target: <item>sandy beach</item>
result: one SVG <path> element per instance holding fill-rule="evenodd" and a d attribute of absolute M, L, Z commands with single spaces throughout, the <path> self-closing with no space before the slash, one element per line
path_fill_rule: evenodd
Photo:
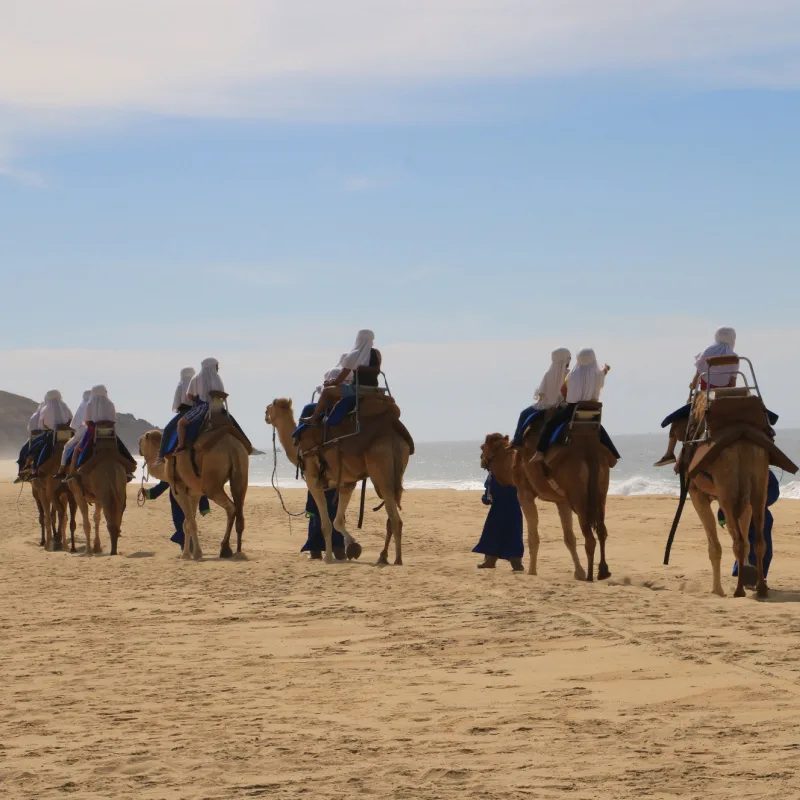
<path fill-rule="evenodd" d="M 415 491 L 405 496 L 404 568 L 372 566 L 382 543 L 383 516 L 370 513 L 360 536 L 365 551 L 360 562 L 325 566 L 299 555 L 306 523 L 284 517 L 272 490 L 249 490 L 243 560 L 182 563 L 173 544 L 167 497 L 138 508 L 131 485 L 119 558 L 41 552 L 30 490 L 4 484 L 1 488 L 0 596 L 0 795 L 11 798 L 341 798 L 345 797 L 406 798 L 662 798 L 799 797 L 800 781 L 794 770 L 800 745 L 800 672 L 794 652 L 800 625 L 800 503 L 781 500 L 774 508 L 776 523 L 771 602 L 732 598 L 713 597 L 704 537 L 692 509 L 687 509 L 668 568 L 661 565 L 666 532 L 675 507 L 675 498 L 609 498 L 611 581 L 594 584 L 575 583 L 552 507 L 541 509 L 542 546 L 537 577 L 474 568 L 480 558 L 471 554 L 486 513 L 475 492 Z M 217 508 L 200 526 L 204 550 L 213 557 L 224 526 Z M 300 511 L 304 497 L 296 491 L 286 493 L 289 506 Z"/>

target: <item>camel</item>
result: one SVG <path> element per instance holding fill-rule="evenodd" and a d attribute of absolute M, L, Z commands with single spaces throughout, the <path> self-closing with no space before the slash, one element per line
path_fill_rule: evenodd
<path fill-rule="evenodd" d="M 83 473 L 79 472 L 77 477 L 68 483 L 81 514 L 86 541 L 86 555 L 103 553 L 99 532 L 101 515 L 104 515 L 111 542 L 111 555 L 118 555 L 118 540 L 121 535 L 122 519 L 126 504 L 127 470 L 118 459 L 105 457 L 105 454 L 97 453 L 92 458 L 103 460 L 93 465 L 91 471 Z M 92 544 L 89 508 L 90 503 L 94 505 L 94 541 Z M 113 442 L 114 452 L 116 452 L 116 442 Z"/>
<path fill-rule="evenodd" d="M 354 490 L 359 481 L 369 477 L 385 506 L 387 518 L 385 543 L 377 562 L 387 566 L 389 546 L 393 535 L 395 543 L 395 565 L 402 565 L 402 536 L 403 522 L 400 514 L 403 489 L 403 476 L 413 449 L 413 442 L 392 426 L 382 429 L 379 434 L 371 438 L 367 446 L 358 454 L 353 450 L 336 445 L 322 447 L 322 427 L 308 428 L 298 449 L 292 434 L 297 428 L 291 399 L 281 398 L 273 401 L 266 409 L 265 421 L 275 428 L 285 453 L 293 464 L 302 464 L 304 480 L 317 506 L 326 546 L 325 562 L 333 564 L 332 534 L 334 526 L 344 536 L 348 557 L 357 557 L 361 548 L 346 528 L 345 514 Z M 324 494 L 325 488 L 337 488 L 339 493 L 338 510 L 334 521 L 330 521 Z"/>
<path fill-rule="evenodd" d="M 711 464 L 702 469 L 707 476 L 699 473 L 689 481 L 688 494 L 706 532 L 709 556 L 712 566 L 712 593 L 721 597 L 725 596 L 721 581 L 721 566 L 722 548 L 718 537 L 716 517 L 711 506 L 712 499 L 717 499 L 724 513 L 732 540 L 733 550 L 738 566 L 738 578 L 734 597 L 745 596 L 746 577 L 751 569 L 748 560 L 750 548 L 748 537 L 751 520 L 755 529 L 756 579 L 756 596 L 763 598 L 768 596 L 768 588 L 763 572 L 763 558 L 766 551 L 766 544 L 763 535 L 769 473 L 769 453 L 757 444 L 745 439 L 734 443 L 723 450 Z"/>
<path fill-rule="evenodd" d="M 41 533 L 41 539 L 38 545 L 46 550 L 62 550 L 65 544 L 66 528 L 68 518 L 71 537 L 70 552 L 75 553 L 75 530 L 77 526 L 75 519 L 78 509 L 75 499 L 65 485 L 60 480 L 58 486 L 53 493 L 56 498 L 56 503 L 49 503 L 49 514 L 45 510 L 47 487 L 38 479 L 34 478 L 31 482 L 31 491 L 39 516 L 39 529 Z M 49 517 L 49 527 L 46 521 L 46 513 Z"/>
<path fill-rule="evenodd" d="M 156 466 L 162 437 L 161 431 L 153 430 L 146 432 L 139 440 L 139 453 L 144 457 L 151 475 L 170 484 L 171 491 L 184 513 L 184 544 L 181 559 L 202 558 L 196 522 L 196 516 L 200 497 L 205 495 L 223 509 L 227 516 L 226 532 L 220 547 L 220 559 L 234 556 L 229 543 L 234 523 L 237 535 L 237 553 L 241 553 L 244 528 L 244 502 L 248 486 L 249 464 L 249 452 L 238 436 L 228 430 L 233 426 L 226 426 L 220 436 L 220 430 L 213 430 L 200 436 L 195 444 L 194 451 L 197 473 L 192 464 L 192 453 L 188 449 L 168 458 L 165 462 Z M 231 498 L 225 491 L 224 486 L 230 481 Z"/>
<path fill-rule="evenodd" d="M 72 537 L 71 551 L 75 552 L 74 538 L 76 505 L 74 499 L 60 477 L 56 477 L 65 443 L 69 439 L 73 432 L 68 425 L 59 425 L 55 432 L 49 432 L 47 436 L 54 436 L 54 443 L 49 456 L 36 470 L 36 477 L 31 478 L 32 492 L 37 505 L 42 536 L 40 544 L 47 551 L 61 551 L 66 545 L 66 526 L 69 518 Z"/>
<path fill-rule="evenodd" d="M 493 470 L 510 468 L 528 529 L 529 575 L 537 575 L 539 543 L 537 499 L 556 504 L 562 526 L 564 542 L 572 558 L 575 580 L 594 581 L 595 530 L 600 544 L 600 558 L 597 575 L 598 581 L 610 577 L 605 550 L 607 531 L 605 524 L 605 509 L 610 477 L 610 468 L 617 460 L 601 445 L 595 433 L 574 435 L 572 442 L 557 453 L 548 479 L 541 464 L 533 462 L 541 426 L 533 426 L 526 434 L 520 447 L 515 448 L 510 445 L 508 437 L 497 433 L 488 435 L 482 447 L 482 467 Z M 578 554 L 573 524 L 573 513 L 577 515 L 584 540 L 589 572 L 584 570 Z"/>
<path fill-rule="evenodd" d="M 738 567 L 738 577 L 734 597 L 746 596 L 746 585 L 751 585 L 752 568 L 748 562 L 750 547 L 748 536 L 751 521 L 754 527 L 755 573 L 756 596 L 766 598 L 769 592 L 763 570 L 763 560 L 766 549 L 764 530 L 770 464 L 796 474 L 798 467 L 774 445 L 774 433 L 769 425 L 766 410 L 756 384 L 750 387 L 745 377 L 745 386 L 717 388 L 708 392 L 701 390 L 696 393 L 682 450 L 676 468 L 689 482 L 682 481 L 707 535 L 709 556 L 712 566 L 712 593 L 725 597 L 721 582 L 721 546 L 718 538 L 716 518 L 711 508 L 711 499 L 717 499 L 725 515 Z M 740 360 L 749 364 L 752 375 L 752 364 L 744 356 L 718 356 L 707 359 L 709 366 L 739 365 Z M 671 540 L 680 515 L 680 508 L 670 538 Z"/>

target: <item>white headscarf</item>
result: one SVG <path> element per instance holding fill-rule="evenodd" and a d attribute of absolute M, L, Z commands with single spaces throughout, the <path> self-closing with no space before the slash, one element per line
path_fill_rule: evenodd
<path fill-rule="evenodd" d="M 27 424 L 28 430 L 30 432 L 41 429 L 40 418 L 41 412 L 44 407 L 45 403 L 43 402 L 39 404 L 36 410 L 31 416 Z"/>
<path fill-rule="evenodd" d="M 363 329 L 358 332 L 354 347 L 349 353 L 343 355 L 339 362 L 339 366 L 344 369 L 354 371 L 360 367 L 369 365 L 370 353 L 374 343 L 374 334 L 371 330 Z"/>
<path fill-rule="evenodd" d="M 347 354 L 342 354 L 339 362 L 336 366 L 329 370 L 324 374 L 323 383 L 315 388 L 317 392 L 322 392 L 325 387 L 325 383 L 336 379 L 342 371 L 341 360 L 345 358 Z M 348 382 L 352 380 L 352 376 L 349 376 L 344 382 Z"/>
<path fill-rule="evenodd" d="M 83 392 L 82 399 L 73 416 L 72 421 L 72 428 L 77 431 L 79 428 L 84 427 L 88 405 L 91 395 L 91 390 L 88 389 Z"/>
<path fill-rule="evenodd" d="M 181 405 L 192 405 L 187 395 L 188 389 L 192 378 L 195 374 L 194 367 L 184 367 L 180 373 L 180 380 L 175 390 L 172 409 L 176 413 Z"/>
<path fill-rule="evenodd" d="M 558 348 L 552 352 L 551 359 L 552 363 L 544 375 L 534 395 L 535 409 L 546 409 L 556 407 L 564 401 L 561 389 L 568 372 L 568 365 L 572 355 L 567 348 Z"/>
<path fill-rule="evenodd" d="M 44 404 L 40 412 L 39 421 L 40 426 L 54 431 L 58 425 L 66 424 L 70 421 L 72 414 L 68 406 L 63 402 L 61 393 L 57 390 L 49 390 L 46 395 Z"/>
<path fill-rule="evenodd" d="M 107 388 L 103 385 L 92 386 L 90 399 L 87 406 L 85 422 L 96 422 L 105 421 L 116 422 L 116 412 L 114 404 L 108 397 Z"/>
<path fill-rule="evenodd" d="M 709 371 L 708 358 L 714 356 L 735 355 L 736 331 L 730 327 L 719 327 L 715 333 L 715 343 L 707 348 L 700 354 L 696 356 L 695 362 L 696 368 L 701 377 L 712 386 L 723 387 L 728 385 L 732 377 L 736 376 L 738 372 L 738 365 L 712 367 Z M 705 372 L 710 372 L 707 377 Z"/>
<path fill-rule="evenodd" d="M 570 373 L 567 384 L 567 403 L 573 403 L 598 400 L 605 381 L 605 373 L 598 367 L 594 350 L 587 348 L 579 351 L 576 360 L 576 364 Z"/>
<path fill-rule="evenodd" d="M 203 402 L 210 402 L 210 392 L 213 391 L 225 392 L 223 381 L 218 373 L 218 361 L 214 358 L 206 358 L 201 363 L 201 370 L 196 376 L 192 377 L 186 393 L 198 398 Z"/>

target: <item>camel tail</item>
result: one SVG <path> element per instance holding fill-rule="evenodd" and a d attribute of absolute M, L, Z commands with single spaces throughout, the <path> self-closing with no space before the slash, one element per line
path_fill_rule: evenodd
<path fill-rule="evenodd" d="M 586 450 L 586 460 L 588 472 L 587 501 L 587 514 L 588 522 L 592 529 L 596 529 L 598 520 L 598 491 L 599 461 L 596 449 L 590 445 Z"/>
<path fill-rule="evenodd" d="M 403 482 L 404 472 L 402 465 L 402 455 L 398 452 L 399 446 L 398 436 L 392 437 L 392 450 L 394 471 L 394 488 L 395 500 L 398 508 L 402 511 L 402 497 L 404 490 Z"/>
<path fill-rule="evenodd" d="M 230 456 L 229 473 L 230 490 L 234 507 L 234 515 L 235 527 L 237 534 L 241 534 L 244 529 L 244 503 L 248 485 L 248 470 L 249 464 L 247 455 L 245 458 L 244 465 L 244 471 L 239 470 L 235 458 L 232 453 Z"/>

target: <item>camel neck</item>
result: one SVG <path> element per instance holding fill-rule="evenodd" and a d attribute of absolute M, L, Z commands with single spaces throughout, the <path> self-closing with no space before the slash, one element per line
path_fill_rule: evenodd
<path fill-rule="evenodd" d="M 292 434 L 297 427 L 294 419 L 292 415 L 281 416 L 281 420 L 275 426 L 281 446 L 289 460 L 293 464 L 297 464 L 298 456 L 298 451 Z"/>

